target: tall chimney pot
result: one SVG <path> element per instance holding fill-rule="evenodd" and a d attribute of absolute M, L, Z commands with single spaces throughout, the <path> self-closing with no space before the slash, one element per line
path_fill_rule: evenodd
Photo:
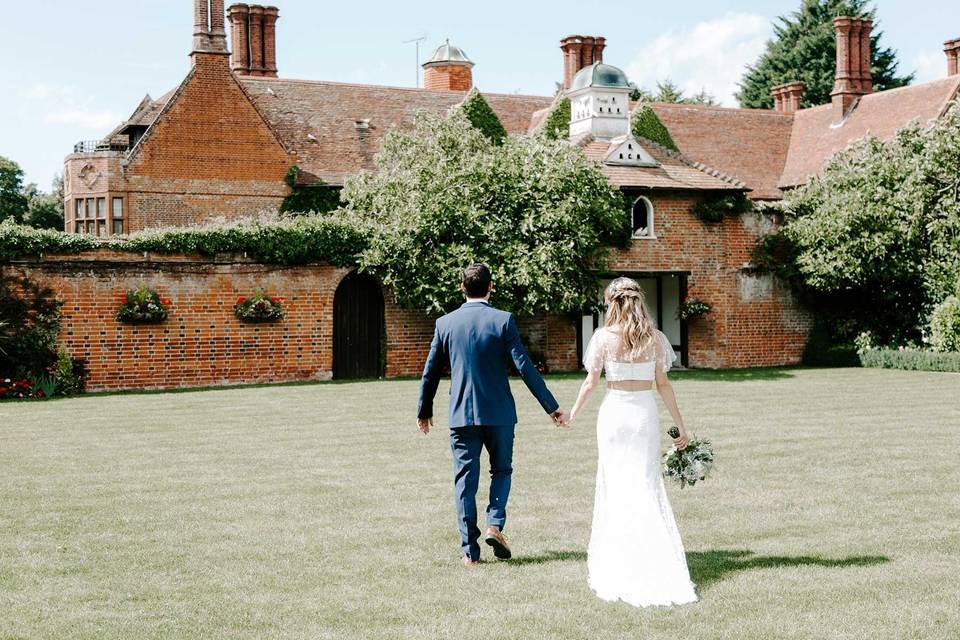
<path fill-rule="evenodd" d="M 208 0 L 194 0 L 194 10 L 193 43 L 192 48 L 193 52 L 209 51 L 211 46 L 210 39 L 208 5 Z"/>
<path fill-rule="evenodd" d="M 841 122 L 846 116 L 859 97 L 872 91 L 871 58 L 871 49 L 870 38 L 872 27 L 872 21 L 864 18 L 843 16 L 834 19 L 836 34 L 836 63 L 835 84 L 831 94 L 835 112 L 833 121 Z"/>
<path fill-rule="evenodd" d="M 944 48 L 947 58 L 947 75 L 951 76 L 960 74 L 960 38 L 958 38 L 944 42 Z"/>
<path fill-rule="evenodd" d="M 251 5 L 249 8 L 249 31 L 250 53 L 250 67 L 249 71 L 250 75 L 257 76 L 263 75 L 264 68 L 263 61 L 263 29 L 264 7 L 259 5 Z"/>
<path fill-rule="evenodd" d="M 564 89 L 569 89 L 573 78 L 580 69 L 595 63 L 601 63 L 603 59 L 603 52 L 605 48 L 606 38 L 598 36 L 592 36 L 570 35 L 560 40 L 560 47 L 563 53 L 563 62 L 564 66 L 563 85 Z"/>
<path fill-rule="evenodd" d="M 276 48 L 276 22 L 279 16 L 277 7 L 271 6 L 264 7 L 263 26 L 263 75 L 271 77 L 277 77 Z"/>
<path fill-rule="evenodd" d="M 249 6 L 245 4 L 234 4 L 229 7 L 228 11 L 231 27 L 231 49 L 232 53 L 231 68 L 236 74 L 245 75 L 249 74 L 250 67 L 249 54 L 249 33 L 248 29 L 249 15 Z"/>
<path fill-rule="evenodd" d="M 794 113 L 801 109 L 801 102 L 805 87 L 802 82 L 793 82 L 776 86 L 772 90 L 775 111 L 788 114 Z"/>

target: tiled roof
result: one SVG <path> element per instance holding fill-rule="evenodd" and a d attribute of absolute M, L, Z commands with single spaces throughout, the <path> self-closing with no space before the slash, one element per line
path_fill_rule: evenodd
<path fill-rule="evenodd" d="M 686 157 L 717 169 L 740 180 L 751 189 L 750 197 L 756 199 L 779 199 L 782 195 L 778 184 L 787 156 L 793 120 L 792 116 L 767 110 L 741 109 L 680 104 L 652 103 L 652 108 L 666 127 L 681 153 Z"/>
<path fill-rule="evenodd" d="M 893 136 L 897 130 L 915 120 L 924 123 L 941 116 L 951 100 L 955 97 L 960 86 L 960 75 L 863 96 L 841 126 L 832 126 L 835 119 L 832 105 L 824 105 L 799 111 L 795 114 L 789 153 L 780 183 L 781 188 L 804 184 L 811 176 L 819 174 L 828 160 L 851 143 L 870 135 L 885 139 Z"/>
<path fill-rule="evenodd" d="M 341 184 L 346 176 L 371 167 L 371 161 L 387 131 L 393 126 L 410 124 L 418 111 L 444 112 L 464 100 L 465 93 L 316 81 L 307 81 L 252 77 L 243 77 L 240 81 L 288 149 L 293 151 L 302 170 L 331 184 Z M 547 97 L 484 93 L 484 97 L 509 133 L 517 134 L 527 132 L 533 112 L 548 107 L 553 98 Z"/>
<path fill-rule="evenodd" d="M 685 158 L 680 154 L 667 149 L 656 143 L 645 139 L 639 139 L 637 143 L 659 163 L 659 167 L 603 165 L 603 171 L 614 185 L 621 187 L 655 188 L 677 190 L 733 190 L 742 191 L 746 188 L 743 183 L 710 168 Z M 583 149 L 586 156 L 601 163 L 620 143 L 603 140 L 597 140 L 588 135 L 571 142 Z"/>

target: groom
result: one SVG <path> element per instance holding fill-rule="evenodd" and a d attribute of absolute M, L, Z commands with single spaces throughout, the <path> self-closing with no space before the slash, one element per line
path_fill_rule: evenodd
<path fill-rule="evenodd" d="M 510 362 L 514 365 L 527 386 L 558 427 L 566 424 L 564 414 L 523 347 L 513 314 L 492 308 L 488 301 L 493 288 L 490 270 L 486 265 L 477 263 L 464 269 L 461 286 L 467 300 L 461 307 L 437 320 L 434 336 L 422 376 L 417 420 L 420 431 L 426 434 L 432 425 L 433 402 L 444 365 L 449 364 L 451 375 L 449 414 L 450 440 L 454 464 L 455 495 L 465 566 L 479 563 L 480 553 L 476 506 L 482 448 L 486 447 L 489 456 L 491 480 L 484 542 L 492 547 L 495 557 L 503 559 L 511 558 L 511 551 L 502 533 L 511 483 L 514 430 L 517 417 L 508 377 Z"/>

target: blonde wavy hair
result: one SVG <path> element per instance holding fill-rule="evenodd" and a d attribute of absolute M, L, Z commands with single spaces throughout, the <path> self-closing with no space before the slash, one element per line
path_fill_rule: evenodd
<path fill-rule="evenodd" d="M 607 307 L 605 327 L 611 329 L 618 329 L 624 353 L 622 355 L 627 358 L 637 357 L 653 342 L 655 328 L 645 303 L 644 295 L 639 283 L 630 278 L 621 277 L 614 280 L 607 286 L 604 296 Z"/>

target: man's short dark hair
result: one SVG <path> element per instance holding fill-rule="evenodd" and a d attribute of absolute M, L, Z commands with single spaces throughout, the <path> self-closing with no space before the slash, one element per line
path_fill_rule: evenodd
<path fill-rule="evenodd" d="M 462 283 L 468 297 L 473 298 L 481 298 L 487 295 L 492 278 L 490 270 L 488 266 L 482 263 L 473 263 L 464 269 L 462 279 Z"/>

